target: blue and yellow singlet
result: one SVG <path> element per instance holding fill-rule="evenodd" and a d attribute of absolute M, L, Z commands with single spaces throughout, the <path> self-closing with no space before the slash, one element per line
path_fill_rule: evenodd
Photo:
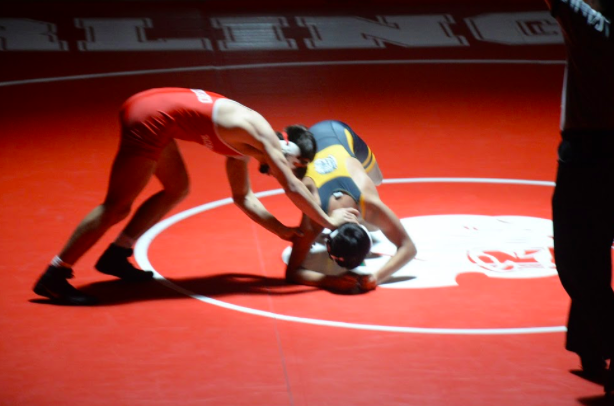
<path fill-rule="evenodd" d="M 364 204 L 361 191 L 352 179 L 347 168 L 346 161 L 348 157 L 357 158 L 368 173 L 376 164 L 375 156 L 367 145 L 347 124 L 333 120 L 326 120 L 313 125 L 309 130 L 314 135 L 317 145 L 317 152 L 313 161 L 307 168 L 306 176 L 312 178 L 318 189 L 322 208 L 327 214 L 330 197 L 337 192 L 342 192 L 351 196 L 359 206 L 360 210 L 364 212 Z"/>

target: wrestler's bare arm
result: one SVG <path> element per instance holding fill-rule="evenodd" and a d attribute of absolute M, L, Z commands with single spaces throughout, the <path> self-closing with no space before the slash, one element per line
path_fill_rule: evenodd
<path fill-rule="evenodd" d="M 292 171 L 282 151 L 276 134 L 266 119 L 258 113 L 238 103 L 226 100 L 220 100 L 215 122 L 218 127 L 218 134 L 223 135 L 225 141 L 231 143 L 236 149 L 256 158 L 268 165 L 271 173 L 278 181 L 291 201 L 304 213 L 324 227 L 335 229 L 342 224 L 349 221 L 356 221 L 357 211 L 352 209 L 337 212 L 334 216 L 329 216 L 321 209 L 307 189 Z"/>
<path fill-rule="evenodd" d="M 322 230 L 322 226 L 314 222 L 307 216 L 303 214 L 300 228 L 303 235 L 296 238 L 292 241 L 292 249 L 286 270 L 286 278 L 289 282 L 305 284 L 313 286 L 317 286 L 317 282 L 322 278 L 323 274 L 303 269 L 302 265 L 309 252 L 313 243 Z M 320 205 L 319 195 L 316 187 L 312 179 L 305 177 L 303 182 L 312 195 L 316 202 Z"/>
<path fill-rule="evenodd" d="M 357 222 L 356 218 L 359 214 L 357 210 L 348 208 L 343 210 L 337 211 L 330 216 L 325 213 L 304 184 L 295 176 L 281 150 L 278 139 L 268 122 L 259 116 L 252 117 L 253 121 L 252 136 L 259 142 L 259 146 L 264 153 L 264 160 L 269 166 L 270 172 L 278 181 L 284 190 L 286 194 L 299 209 L 305 214 L 323 227 L 334 229 L 347 222 Z"/>
<path fill-rule="evenodd" d="M 302 235 L 294 238 L 291 253 L 286 270 L 286 280 L 291 283 L 301 284 L 346 293 L 355 292 L 358 288 L 358 282 L 356 278 L 345 275 L 333 276 L 302 267 L 304 262 L 309 253 L 313 243 L 321 232 L 323 228 L 303 214 L 301 225 Z M 311 179 L 307 177 L 303 181 L 319 204 L 319 194 L 317 188 Z"/>
<path fill-rule="evenodd" d="M 383 233 L 397 248 L 396 253 L 379 269 L 373 274 L 378 284 L 383 282 L 415 257 L 417 253 L 416 247 L 397 216 L 388 206 L 384 204 L 378 196 L 368 194 L 365 198 L 365 211 L 363 215 L 366 221 L 378 227 Z"/>
<path fill-rule="evenodd" d="M 247 166 L 248 162 L 242 159 L 228 158 L 226 164 L 226 170 L 232 193 L 234 203 L 254 221 L 283 239 L 290 240 L 300 232 L 298 228 L 288 227 L 283 224 L 269 212 L 253 192 L 251 188 Z"/>
<path fill-rule="evenodd" d="M 295 237 L 292 241 L 292 249 L 286 270 L 286 280 L 289 282 L 303 284 L 311 286 L 318 286 L 321 281 L 325 276 L 324 274 L 303 268 L 302 265 L 309 252 L 312 245 L 316 238 L 322 230 L 321 226 L 311 221 L 307 216 L 303 215 L 301 227 L 302 236 Z"/>

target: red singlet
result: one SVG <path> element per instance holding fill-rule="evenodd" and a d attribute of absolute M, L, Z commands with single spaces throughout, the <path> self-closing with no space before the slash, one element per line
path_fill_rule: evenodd
<path fill-rule="evenodd" d="M 197 89 L 175 88 L 157 88 L 138 93 L 132 96 L 124 103 L 120 112 L 121 130 L 122 141 L 121 146 L 122 151 L 144 156 L 157 160 L 165 146 L 174 138 L 200 143 L 217 153 L 228 156 L 241 156 L 243 155 L 228 145 L 217 135 L 213 121 L 214 107 L 216 101 L 225 97 L 218 94 Z"/>

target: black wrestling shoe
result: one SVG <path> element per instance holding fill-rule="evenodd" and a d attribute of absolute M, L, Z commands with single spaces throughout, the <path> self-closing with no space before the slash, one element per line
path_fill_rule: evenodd
<path fill-rule="evenodd" d="M 102 273 L 115 276 L 123 280 L 137 282 L 151 280 L 153 277 L 153 271 L 144 271 L 133 266 L 127 259 L 133 254 L 133 250 L 130 248 L 126 248 L 113 244 L 111 244 L 99 259 L 95 265 L 95 268 Z"/>
<path fill-rule="evenodd" d="M 581 354 L 580 357 L 582 369 L 584 375 L 590 378 L 599 378 L 603 379 L 607 367 L 606 360 L 603 356 L 598 355 L 594 354 Z"/>
<path fill-rule="evenodd" d="M 88 306 L 97 304 L 98 300 L 94 297 L 86 294 L 73 287 L 67 280 L 73 277 L 72 269 L 52 266 L 49 266 L 34 286 L 33 291 L 38 295 L 50 298 L 52 301 L 63 304 Z"/>
<path fill-rule="evenodd" d="M 610 358 L 610 364 L 608 369 L 607 372 L 605 380 L 604 389 L 606 396 L 614 396 L 614 360 Z"/>

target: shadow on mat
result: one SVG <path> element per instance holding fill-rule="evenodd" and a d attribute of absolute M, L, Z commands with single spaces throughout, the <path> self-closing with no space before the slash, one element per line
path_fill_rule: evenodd
<path fill-rule="evenodd" d="M 100 302 L 97 306 L 124 304 L 134 302 L 154 300 L 179 299 L 189 298 L 189 294 L 193 294 L 217 298 L 236 294 L 247 295 L 271 295 L 275 296 L 300 294 L 312 292 L 317 288 L 300 285 L 287 284 L 283 278 L 275 278 L 249 274 L 228 273 L 192 278 L 170 278 L 159 280 L 154 279 L 146 282 L 128 282 L 116 279 L 107 281 L 96 282 L 88 285 L 76 286 L 81 291 L 98 298 Z M 30 300 L 35 303 L 58 304 L 52 300 L 41 298 Z"/>
<path fill-rule="evenodd" d="M 614 396 L 606 396 L 605 393 L 603 395 L 599 395 L 581 398 L 577 399 L 580 405 L 589 406 L 614 406 Z M 590 382 L 594 383 L 600 386 L 603 386 L 607 378 L 607 372 L 605 368 L 602 374 L 598 374 L 597 376 L 587 375 L 584 371 L 580 370 L 571 370 L 570 372 L 575 375 Z"/>
<path fill-rule="evenodd" d="M 586 397 L 578 399 L 579 405 L 590 406 L 614 406 L 614 396 L 608 396 L 604 395 L 599 395 L 590 397 Z"/>
<path fill-rule="evenodd" d="M 227 273 L 191 278 L 177 278 L 155 279 L 144 282 L 129 282 L 116 279 L 92 283 L 88 285 L 76 286 L 80 291 L 98 298 L 99 302 L 96 306 L 125 304 L 134 302 L 154 300 L 179 299 L 189 298 L 191 294 L 217 298 L 232 295 L 266 295 L 279 296 L 303 294 L 316 291 L 321 289 L 309 286 L 288 284 L 284 278 L 267 277 L 258 275 L 237 273 Z M 37 298 L 29 301 L 33 303 L 62 305 L 64 304 L 45 298 Z M 393 277 L 387 283 L 413 279 L 413 277 Z M 333 294 L 346 295 L 342 293 L 328 291 Z"/>
<path fill-rule="evenodd" d="M 380 284 L 383 285 L 390 284 L 394 283 L 403 282 L 415 279 L 417 277 L 413 276 L 394 276 L 394 275 L 390 277 L 384 282 Z"/>
<path fill-rule="evenodd" d="M 575 370 L 570 370 L 571 373 L 585 380 L 596 384 L 603 385 L 604 385 L 606 378 L 607 372 L 605 368 L 604 368 L 601 374 L 595 375 L 588 374 L 582 370 L 581 369 Z"/>

